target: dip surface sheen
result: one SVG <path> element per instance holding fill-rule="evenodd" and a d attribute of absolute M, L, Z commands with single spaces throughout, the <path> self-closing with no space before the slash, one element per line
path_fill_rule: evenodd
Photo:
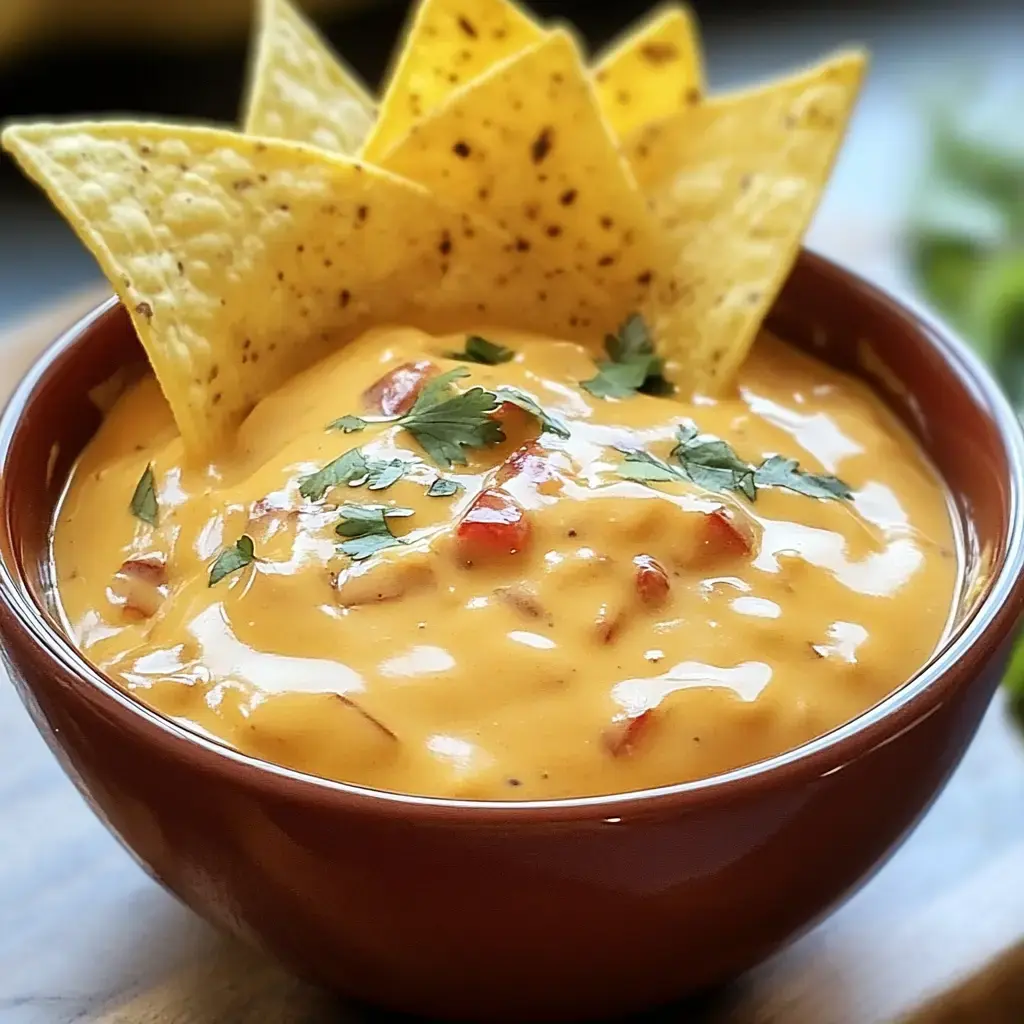
<path fill-rule="evenodd" d="M 472 366 L 459 387 L 512 385 L 526 391 L 571 428 L 569 441 L 543 435 L 547 473 L 501 471 L 502 462 L 538 435 L 534 419 L 511 412 L 505 444 L 467 452 L 470 465 L 439 471 L 408 432 L 391 425 L 349 434 L 324 427 L 345 414 L 367 415 L 363 393 L 396 367 L 428 360 L 440 371 L 460 365 L 443 354 L 464 348 L 465 335 L 436 339 L 411 328 L 381 328 L 342 349 L 261 402 L 241 428 L 237 452 L 217 466 L 190 467 L 156 381 L 147 376 L 121 395 L 74 469 L 54 527 L 53 550 L 60 600 L 73 638 L 91 662 L 152 707 L 257 757 L 317 775 L 399 792 L 478 799 L 541 799 L 621 792 L 696 779 L 771 757 L 853 719 L 899 686 L 926 662 L 944 635 L 959 575 L 958 547 L 943 486 L 905 429 L 865 385 L 763 334 L 728 398 L 601 400 L 578 387 L 595 373 L 592 356 L 580 345 L 495 330 L 480 333 L 517 351 L 512 363 Z M 852 502 L 819 500 L 777 488 L 759 488 L 756 502 L 683 484 L 648 487 L 618 477 L 619 447 L 643 447 L 666 459 L 679 423 L 725 440 L 749 463 L 777 453 L 798 459 L 803 470 L 836 474 L 856 492 Z M 454 533 L 462 514 L 497 475 L 529 519 L 529 543 L 502 557 L 469 557 Z M 354 564 L 337 551 L 337 506 L 343 502 L 397 504 L 416 513 L 390 525 L 410 542 Z M 299 497 L 299 480 L 355 446 L 371 458 L 418 460 L 405 477 L 384 491 L 339 487 L 314 504 Z M 253 538 L 258 562 L 209 587 L 210 563 L 244 533 Z M 127 504 L 147 463 L 153 464 L 160 512 L 155 529 L 130 515 Z M 135 560 L 167 567 L 158 580 L 126 580 L 121 566 Z M 425 489 L 441 474 L 464 486 L 453 497 L 428 497 Z M 665 570 L 668 589 L 644 587 L 644 556 Z M 737 528 L 720 532 L 720 509 Z"/>

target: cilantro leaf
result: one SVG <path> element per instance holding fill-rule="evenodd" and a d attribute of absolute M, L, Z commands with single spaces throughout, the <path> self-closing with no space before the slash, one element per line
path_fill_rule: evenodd
<path fill-rule="evenodd" d="M 367 504 L 363 505 L 346 503 L 339 510 L 342 518 L 336 527 L 336 534 L 348 538 L 339 545 L 339 549 L 355 561 L 363 560 L 380 551 L 404 543 L 392 534 L 387 519 L 393 517 L 406 517 L 414 514 L 413 509 Z"/>
<path fill-rule="evenodd" d="M 757 485 L 782 487 L 803 495 L 824 499 L 850 499 L 853 493 L 846 484 L 834 476 L 814 474 L 800 470 L 796 460 L 774 455 L 767 459 L 756 469 L 754 478 Z"/>
<path fill-rule="evenodd" d="M 752 501 L 756 500 L 755 470 L 752 466 L 738 458 L 735 452 L 725 441 L 718 439 L 700 439 L 698 429 L 694 425 L 679 426 L 677 443 L 671 453 L 680 463 L 685 474 L 693 483 L 712 491 L 734 490 L 741 493 Z"/>
<path fill-rule="evenodd" d="M 315 501 L 322 499 L 326 492 L 333 487 L 366 479 L 369 469 L 365 458 L 360 449 L 354 449 L 344 453 L 317 472 L 303 478 L 300 484 L 300 494 L 305 498 Z"/>
<path fill-rule="evenodd" d="M 495 392 L 495 397 L 498 403 L 508 402 L 522 409 L 537 419 L 543 432 L 549 432 L 563 439 L 567 439 L 571 436 L 568 428 L 561 420 L 550 414 L 529 394 L 517 388 L 509 386 L 499 386 Z"/>
<path fill-rule="evenodd" d="M 348 414 L 337 419 L 328 424 L 325 429 L 330 430 L 341 430 L 347 434 L 362 431 L 368 426 L 368 421 L 358 416 Z"/>
<path fill-rule="evenodd" d="M 639 391 L 648 394 L 661 396 L 672 393 L 673 388 L 663 375 L 663 361 L 657 354 L 646 323 L 641 314 L 632 314 L 622 325 L 617 334 L 607 336 L 604 344 L 609 360 L 597 363 L 598 373 L 592 378 L 581 383 L 582 387 L 597 398 L 627 398 Z"/>
<path fill-rule="evenodd" d="M 367 462 L 368 477 L 368 488 L 373 491 L 386 489 L 402 478 L 408 468 L 409 464 L 404 460 L 397 458 L 388 461 L 380 460 L 372 460 Z"/>
<path fill-rule="evenodd" d="M 683 472 L 642 449 L 618 449 L 624 453 L 625 459 L 616 469 L 618 475 L 625 479 L 648 484 L 663 482 L 691 482 Z"/>
<path fill-rule="evenodd" d="M 642 450 L 619 449 L 625 453 L 625 461 L 615 469 L 622 478 L 650 484 L 666 482 L 688 481 L 711 491 L 719 492 L 732 490 L 740 493 L 752 502 L 756 501 L 758 487 L 782 487 L 809 497 L 838 500 L 852 498 L 852 490 L 835 476 L 813 474 L 800 470 L 797 461 L 777 455 L 768 458 L 756 468 L 738 457 L 729 444 L 721 439 L 702 437 L 694 424 L 689 424 L 678 427 L 677 442 L 670 455 L 680 463 L 678 468 Z"/>
<path fill-rule="evenodd" d="M 451 497 L 463 488 L 457 481 L 447 478 L 439 477 L 431 483 L 426 492 L 426 496 L 433 497 Z"/>
<path fill-rule="evenodd" d="M 212 587 L 229 575 L 249 565 L 255 560 L 253 539 L 244 533 L 234 545 L 223 550 L 218 556 L 210 570 L 208 586 Z"/>
<path fill-rule="evenodd" d="M 490 365 L 497 365 L 514 359 L 514 350 L 476 335 L 468 335 L 466 341 L 464 351 L 446 353 L 447 357 L 462 361 Z"/>
<path fill-rule="evenodd" d="M 435 405 L 451 395 L 451 385 L 456 381 L 470 376 L 470 372 L 462 367 L 457 367 L 442 374 L 429 378 L 421 390 L 413 406 L 407 416 L 421 409 Z"/>
<path fill-rule="evenodd" d="M 500 424 L 490 416 L 498 407 L 495 394 L 477 386 L 465 392 L 451 394 L 451 382 L 468 376 L 468 372 L 460 367 L 432 379 L 424 388 L 411 410 L 398 420 L 399 425 L 409 431 L 434 461 L 445 468 L 466 463 L 465 448 L 477 448 L 503 441 L 505 436 Z"/>
<path fill-rule="evenodd" d="M 158 514 L 158 503 L 155 490 L 155 481 L 152 464 L 147 464 L 136 486 L 130 502 L 130 511 L 137 518 L 153 526 L 157 526 Z"/>

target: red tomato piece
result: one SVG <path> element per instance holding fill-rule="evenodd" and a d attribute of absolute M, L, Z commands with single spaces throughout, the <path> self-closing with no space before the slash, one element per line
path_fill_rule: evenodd
<path fill-rule="evenodd" d="M 740 523 L 738 519 L 724 508 L 719 508 L 705 515 L 704 542 L 707 551 L 713 557 L 725 557 L 749 553 L 753 548 L 753 535 L 746 523 Z"/>
<path fill-rule="evenodd" d="M 420 393 L 427 379 L 435 373 L 436 369 L 430 361 L 425 360 L 414 363 L 405 363 L 387 373 L 365 391 L 363 397 L 365 407 L 369 410 L 389 416 L 403 415 L 410 410 Z"/>
<path fill-rule="evenodd" d="M 530 535 L 530 524 L 526 511 L 506 492 L 495 489 L 486 489 L 479 494 L 468 509 L 456 530 L 459 554 L 467 562 L 515 554 L 526 548 Z"/>
<path fill-rule="evenodd" d="M 660 607 L 667 601 L 670 589 L 670 583 L 668 575 L 664 568 L 652 557 L 642 553 L 634 558 L 636 591 L 642 603 L 650 607 Z"/>
<path fill-rule="evenodd" d="M 512 453 L 498 469 L 497 482 L 504 483 L 516 477 L 521 477 L 533 483 L 542 483 L 556 479 L 557 475 L 545 451 L 535 440 L 522 446 Z"/>
<path fill-rule="evenodd" d="M 634 752 L 636 747 L 653 724 L 654 716 L 654 709 L 648 709 L 633 717 L 619 719 L 602 732 L 602 741 L 609 754 L 614 757 L 631 756 Z"/>

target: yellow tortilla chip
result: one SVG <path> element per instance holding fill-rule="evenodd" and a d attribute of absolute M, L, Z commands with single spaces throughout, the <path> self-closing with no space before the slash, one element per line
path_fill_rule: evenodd
<path fill-rule="evenodd" d="M 453 95 L 434 114 L 419 123 L 380 161 L 382 166 L 424 184 L 431 192 L 463 208 L 487 216 L 515 237 L 518 251 L 531 254 L 554 272 L 577 270 L 627 313 L 648 295 L 650 284 L 664 263 L 660 231 L 599 109 L 592 84 L 573 39 L 563 31 L 555 31 L 533 47 L 499 65 Z"/>
<path fill-rule="evenodd" d="M 675 249 L 675 274 L 646 312 L 673 380 L 714 391 L 728 385 L 742 362 L 798 254 L 804 234 L 824 190 L 859 90 L 866 62 L 862 52 L 847 52 L 794 76 L 746 92 L 715 98 L 637 131 L 624 145 L 638 178 Z"/>
<path fill-rule="evenodd" d="M 261 0 L 244 119 L 244 130 L 250 134 L 309 143 L 330 151 L 351 154 L 358 152 L 373 126 L 375 113 L 374 102 L 354 74 L 331 49 L 317 31 L 288 0 Z"/>
<path fill-rule="evenodd" d="M 585 337 L 614 326 L 613 310 L 600 320 L 588 301 L 587 285 L 569 278 L 554 288 L 532 261 L 516 253 L 507 235 L 440 204 L 422 188 L 375 168 L 294 143 L 262 140 L 223 130 L 125 122 L 16 125 L 3 131 L 2 142 L 29 176 L 41 185 L 100 263 L 128 311 L 190 452 L 204 454 L 223 444 L 256 401 L 347 338 L 374 325 L 402 322 L 444 332 L 495 323 L 571 337 Z"/>
<path fill-rule="evenodd" d="M 684 6 L 672 5 L 658 10 L 637 27 L 632 29 L 595 63 L 594 76 L 600 102 L 605 115 L 615 132 L 622 137 L 646 123 L 667 116 L 700 101 L 704 88 L 702 59 L 698 31 L 692 12 Z"/>
<path fill-rule="evenodd" d="M 363 150 L 363 158 L 375 162 L 405 134 L 417 120 L 433 111 L 455 90 L 499 62 L 539 40 L 544 34 L 542 27 L 510 0 L 421 0 L 412 17 L 397 55 L 382 102 L 379 118 Z"/>

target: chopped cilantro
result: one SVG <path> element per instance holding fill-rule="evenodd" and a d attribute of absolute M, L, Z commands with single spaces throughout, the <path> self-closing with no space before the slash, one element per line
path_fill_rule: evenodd
<path fill-rule="evenodd" d="M 735 491 L 756 502 L 758 487 L 782 487 L 806 496 L 822 499 L 850 499 L 853 493 L 846 484 L 834 476 L 808 473 L 799 469 L 797 461 L 776 455 L 769 457 L 756 467 L 740 459 L 728 443 L 720 439 L 702 437 L 694 424 L 679 426 L 678 441 L 671 454 L 679 463 L 678 467 L 662 460 L 643 450 L 620 449 L 626 457 L 616 470 L 622 478 L 648 484 L 687 481 L 714 492 Z"/>
<path fill-rule="evenodd" d="M 388 461 L 380 460 L 367 461 L 368 475 L 368 489 L 374 491 L 386 489 L 403 477 L 409 465 L 405 460 L 396 458 Z"/>
<path fill-rule="evenodd" d="M 452 496 L 462 489 L 460 484 L 456 481 L 448 478 L 438 477 L 430 485 L 426 492 L 426 496 L 433 497 L 448 497 Z"/>
<path fill-rule="evenodd" d="M 496 365 L 507 362 L 513 359 L 515 354 L 513 350 L 505 346 L 495 343 L 476 335 L 468 335 L 466 341 L 464 351 L 446 353 L 448 358 L 469 362 L 487 365 Z"/>
<path fill-rule="evenodd" d="M 685 474 L 693 483 L 712 491 L 734 490 L 743 494 L 751 501 L 756 500 L 755 472 L 753 467 L 738 458 L 735 452 L 726 442 L 719 439 L 701 439 L 695 425 L 685 425 L 678 428 L 678 442 L 671 453 L 680 463 Z"/>
<path fill-rule="evenodd" d="M 808 473 L 799 469 L 796 460 L 789 459 L 776 455 L 765 460 L 755 471 L 755 481 L 758 486 L 773 486 L 782 487 L 803 495 L 824 499 L 852 499 L 852 492 L 846 484 L 834 476 Z"/>
<path fill-rule="evenodd" d="M 394 517 L 406 517 L 414 514 L 412 509 L 379 505 L 345 503 L 339 510 L 341 520 L 336 527 L 337 535 L 348 538 L 339 545 L 339 549 L 355 561 L 363 560 L 384 549 L 399 545 L 404 542 L 392 534 L 387 519 Z"/>
<path fill-rule="evenodd" d="M 623 324 L 616 335 L 606 336 L 604 346 L 609 359 L 598 363 L 598 373 L 592 378 L 581 383 L 582 387 L 597 398 L 628 398 L 639 392 L 658 396 L 672 393 L 673 388 L 663 375 L 663 360 L 657 354 L 646 323 L 640 314 L 632 314 Z"/>
<path fill-rule="evenodd" d="M 315 501 L 321 500 L 327 491 L 333 487 L 365 479 L 369 472 L 366 460 L 358 448 L 344 453 L 317 472 L 306 477 L 300 482 L 300 494 L 305 498 Z"/>
<path fill-rule="evenodd" d="M 135 488 L 130 504 L 130 511 L 134 516 L 142 521 L 154 526 L 157 524 L 158 514 L 158 503 L 155 490 L 155 480 L 152 465 L 148 463 Z"/>
<path fill-rule="evenodd" d="M 398 420 L 398 424 L 410 432 L 434 461 L 445 468 L 466 463 L 465 448 L 477 448 L 503 441 L 505 436 L 500 424 L 490 416 L 498 407 L 495 394 L 478 387 L 459 393 L 451 393 L 451 382 L 469 375 L 464 369 L 458 368 L 432 379 L 424 388 L 411 410 Z"/>
<path fill-rule="evenodd" d="M 358 416 L 348 414 L 337 419 L 328 424 L 326 430 L 342 430 L 345 434 L 363 431 L 368 425 L 368 421 Z"/>
<path fill-rule="evenodd" d="M 509 386 L 499 386 L 495 392 L 495 397 L 498 403 L 508 402 L 522 409 L 537 419 L 543 431 L 551 433 L 562 439 L 570 438 L 570 432 L 564 423 L 559 419 L 545 411 L 541 405 L 531 396 L 525 392 L 517 388 Z"/>
<path fill-rule="evenodd" d="M 249 565 L 255 560 L 253 540 L 250 536 L 243 534 L 234 545 L 225 549 L 219 554 L 210 571 L 208 586 L 212 587 L 229 575 Z"/>

